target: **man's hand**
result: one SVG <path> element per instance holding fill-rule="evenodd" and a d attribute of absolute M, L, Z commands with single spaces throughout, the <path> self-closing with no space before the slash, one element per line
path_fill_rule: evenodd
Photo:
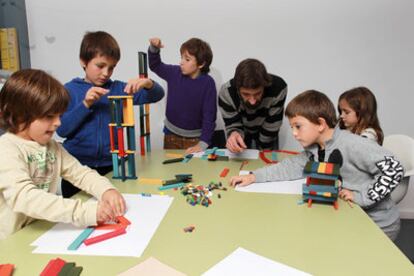
<path fill-rule="evenodd" d="M 226 148 L 230 151 L 234 153 L 239 153 L 244 151 L 247 147 L 241 135 L 237 131 L 233 131 L 230 135 L 228 139 L 227 138 Z"/>

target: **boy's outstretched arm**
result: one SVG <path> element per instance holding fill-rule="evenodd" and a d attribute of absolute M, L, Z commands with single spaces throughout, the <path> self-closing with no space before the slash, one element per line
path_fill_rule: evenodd
<path fill-rule="evenodd" d="M 255 182 L 256 182 L 256 178 L 254 174 L 250 174 L 246 175 L 238 176 L 233 176 L 230 180 L 230 186 L 234 187 L 237 186 L 247 186 Z"/>
<path fill-rule="evenodd" d="M 308 160 L 308 158 L 305 153 L 306 152 L 301 152 L 301 153 L 292 157 L 284 159 L 280 163 L 258 169 L 252 172 L 256 178 L 256 182 L 267 182 L 278 181 L 293 180 L 303 178 L 303 170 Z"/>
<path fill-rule="evenodd" d="M 164 46 L 159 39 L 159 44 L 158 42 L 154 42 L 152 41 L 157 39 L 159 38 L 153 38 L 151 39 L 150 40 L 150 45 L 148 49 L 148 60 L 149 68 L 160 77 L 168 82 L 169 77 L 178 77 L 174 74 L 181 74 L 180 66 L 176 65 L 172 65 L 163 63 L 161 59 L 160 52 L 160 48 L 163 48 Z M 153 46 L 156 45 L 158 46 Z"/>

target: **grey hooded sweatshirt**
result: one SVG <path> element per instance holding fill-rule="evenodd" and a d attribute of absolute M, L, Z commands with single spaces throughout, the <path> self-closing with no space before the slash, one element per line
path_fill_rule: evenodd
<path fill-rule="evenodd" d="M 375 143 L 363 137 L 353 134 L 346 130 L 342 130 L 337 127 L 334 131 L 333 137 L 325 143 L 325 149 L 323 153 L 316 144 L 310 146 L 306 148 L 299 154 L 274 165 L 258 169 L 253 172 L 256 178 L 256 182 L 291 180 L 303 178 L 303 170 L 307 161 L 328 162 L 340 164 L 340 175 L 342 178 L 342 187 L 349 190 L 353 191 L 355 203 L 362 207 L 378 226 L 383 229 L 395 223 L 399 222 L 399 212 L 395 204 L 390 197 L 390 193 L 399 183 L 402 179 L 404 174 L 403 168 L 401 164 L 389 151 Z"/>

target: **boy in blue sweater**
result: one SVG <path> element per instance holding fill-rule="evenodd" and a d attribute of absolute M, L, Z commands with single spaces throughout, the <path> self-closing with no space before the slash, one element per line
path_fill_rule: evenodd
<path fill-rule="evenodd" d="M 340 129 L 336 124 L 337 119 L 334 106 L 327 96 L 317 91 L 311 90 L 302 93 L 297 96 L 288 104 L 285 113 L 289 120 L 294 138 L 305 148 L 299 155 L 283 160 L 281 163 L 259 169 L 246 176 L 236 176 L 231 178 L 230 182 L 232 186 L 238 185 L 245 186 L 255 182 L 290 180 L 303 178 L 303 169 L 307 161 L 326 162 L 339 164 L 342 181 L 342 189 L 339 194 L 340 198 L 358 204 L 387 235 L 390 239 L 395 240 L 400 228 L 399 210 L 391 199 L 390 194 L 395 187 L 400 183 L 404 174 L 403 168 L 397 159 L 392 154 L 382 147 L 362 137 Z"/>
<path fill-rule="evenodd" d="M 110 154 L 110 146 L 108 125 L 110 121 L 110 112 L 108 96 L 127 95 L 134 95 L 133 103 L 137 105 L 156 102 L 162 99 L 164 95 L 164 90 L 160 85 L 149 79 L 132 78 L 127 83 L 117 80 L 113 81 L 110 78 L 120 58 L 120 49 L 115 39 L 109 34 L 102 31 L 85 33 L 80 48 L 80 62 L 85 72 L 84 78 L 76 78 L 65 84 L 71 99 L 67 110 L 61 118 L 61 126 L 57 129 L 57 133 L 66 139 L 63 144 L 66 150 L 78 159 L 82 164 L 97 170 L 99 174 L 104 175 L 112 170 L 112 158 Z M 63 197 L 69 197 L 80 191 L 68 182 L 62 180 L 62 193 Z"/>
<path fill-rule="evenodd" d="M 165 124 L 164 131 L 164 149 L 186 149 L 187 154 L 205 150 L 211 143 L 212 136 L 214 132 L 217 109 L 217 93 L 215 83 L 212 77 L 208 75 L 209 69 L 213 55 L 210 46 L 205 42 L 197 38 L 192 38 L 182 44 L 180 49 L 181 57 L 180 65 L 171 65 L 165 64 L 161 61 L 160 50 L 163 46 L 159 38 L 151 38 L 150 45 L 148 53 L 150 69 L 163 79 L 167 81 L 168 85 L 168 89 Z"/>

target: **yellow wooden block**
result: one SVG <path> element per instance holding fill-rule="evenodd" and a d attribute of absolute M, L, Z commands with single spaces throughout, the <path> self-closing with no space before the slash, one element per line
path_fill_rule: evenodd
<path fill-rule="evenodd" d="M 171 158 L 182 158 L 183 156 L 183 154 L 178 154 L 170 153 L 166 153 L 166 157 Z"/>
<path fill-rule="evenodd" d="M 322 174 L 325 173 L 326 169 L 326 163 L 321 163 L 323 162 L 319 163 L 318 171 L 317 172 Z"/>
<path fill-rule="evenodd" d="M 160 179 L 152 178 L 139 178 L 138 180 L 138 184 L 145 184 L 162 185 L 164 182 L 164 180 Z"/>
<path fill-rule="evenodd" d="M 108 99 L 124 99 L 133 98 L 133 96 L 108 96 Z"/>
<path fill-rule="evenodd" d="M 125 150 L 125 153 L 130 154 L 132 154 L 136 152 L 132 150 L 131 150 Z M 112 153 L 119 153 L 119 150 L 112 150 L 114 151 L 109 151 Z"/>

